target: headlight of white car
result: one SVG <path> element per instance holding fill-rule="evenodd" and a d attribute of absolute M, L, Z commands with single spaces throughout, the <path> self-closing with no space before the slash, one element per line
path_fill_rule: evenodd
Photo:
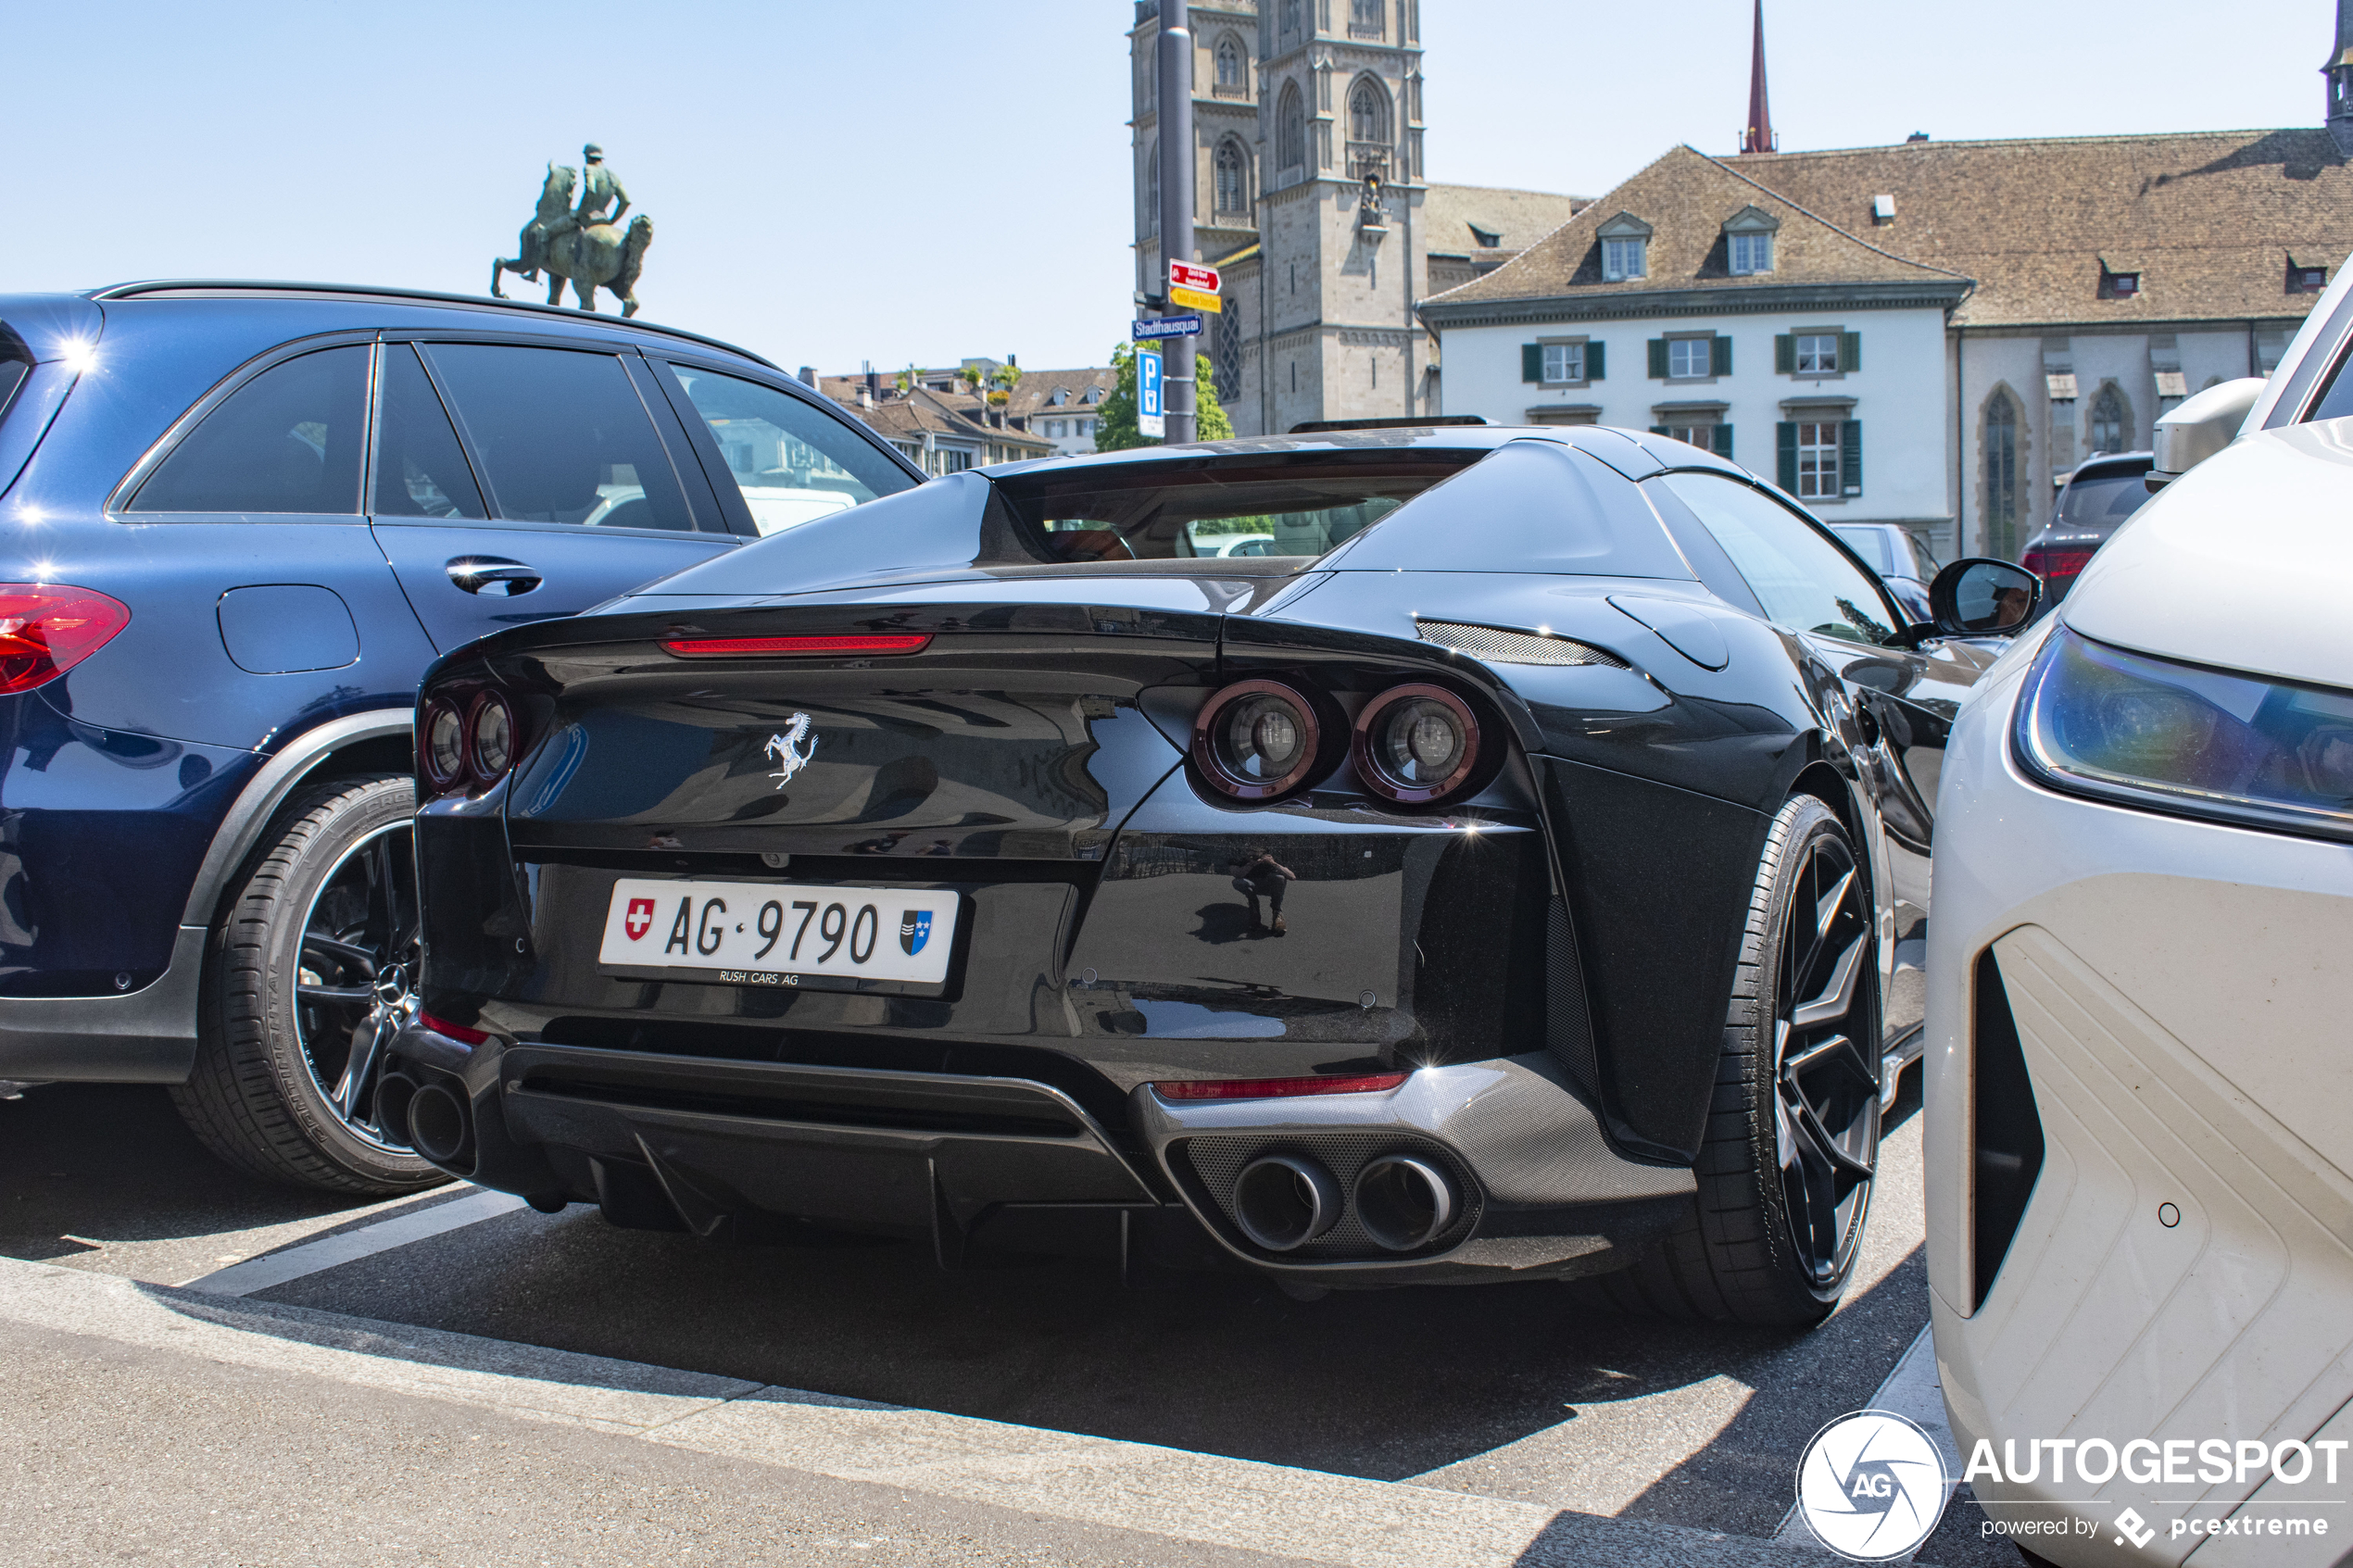
<path fill-rule="evenodd" d="M 2061 626 L 2048 638 L 2025 683 L 2013 727 L 2017 755 L 2027 772 L 2053 787 L 2135 806 L 2353 841 L 2353 692 L 2269 680 L 2134 654 L 2084 638 Z"/>

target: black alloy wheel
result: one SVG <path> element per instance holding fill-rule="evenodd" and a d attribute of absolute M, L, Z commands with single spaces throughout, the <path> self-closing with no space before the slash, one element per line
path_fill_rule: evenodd
<path fill-rule="evenodd" d="M 375 776 L 308 785 L 282 810 L 208 944 L 196 1066 L 187 1084 L 173 1090 L 174 1101 L 200 1140 L 226 1161 L 263 1177 L 336 1191 L 388 1195 L 420 1190 L 448 1179 L 409 1149 L 407 1129 L 379 1124 L 376 1092 L 393 1036 L 414 1010 L 420 909 L 413 851 L 414 788 L 405 776 Z"/>
<path fill-rule="evenodd" d="M 1791 1326 L 1810 1325 L 1832 1311 L 1846 1287 L 1865 1230 L 1879 1143 L 1881 1025 L 1871 896 L 1851 840 L 1835 814 L 1818 798 L 1800 795 L 1782 807 L 1770 826 L 1747 915 L 1692 1206 L 1673 1230 L 1648 1248 L 1630 1268 L 1593 1282 L 1614 1306 L 1667 1317 Z"/>

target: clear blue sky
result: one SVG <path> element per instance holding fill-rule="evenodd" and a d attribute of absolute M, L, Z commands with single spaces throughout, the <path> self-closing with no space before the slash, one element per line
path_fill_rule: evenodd
<path fill-rule="evenodd" d="M 82 287 L 138 277 L 221 275 L 361 281 L 478 293 L 530 214 L 545 163 L 597 139 L 657 230 L 640 294 L 647 317 L 736 340 L 784 364 L 837 370 L 1014 353 L 1031 368 L 1099 363 L 1129 321 L 1126 3 L 1104 0 L 604 4 L 93 4 L 0 2 L 9 62 L 6 290 Z M 1936 6 L 1874 0 L 1767 0 L 1773 108 L 1785 149 L 1880 144 L 1921 129 L 1941 139 L 2317 125 L 2334 13 L 2327 0 L 2232 9 L 2181 0 L 1981 0 Z M 1423 0 L 1428 166 L 1438 180 L 1600 194 L 1678 141 L 1729 153 L 1745 110 L 1750 0 Z"/>

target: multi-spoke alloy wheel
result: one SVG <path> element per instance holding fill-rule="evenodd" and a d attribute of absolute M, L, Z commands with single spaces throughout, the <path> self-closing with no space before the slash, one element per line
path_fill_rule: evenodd
<path fill-rule="evenodd" d="M 1775 1151 L 1782 1189 L 1784 1216 L 1795 1259 L 1817 1288 L 1843 1282 L 1862 1227 L 1879 1135 L 1879 1074 L 1872 1006 L 1870 922 L 1852 853 L 1842 836 L 1824 834 L 1808 840 L 1786 907 L 1775 985 Z"/>
<path fill-rule="evenodd" d="M 1699 1193 L 1680 1223 L 1627 1270 L 1595 1282 L 1604 1297 L 1622 1307 L 1677 1317 L 1789 1325 L 1815 1323 L 1834 1308 L 1847 1283 L 1866 1223 L 1879 1139 L 1880 1001 L 1871 894 L 1849 838 L 1836 815 L 1819 799 L 1801 795 L 1781 808 L 1768 830 L 1746 917 L 1704 1146 L 1695 1171 Z"/>
<path fill-rule="evenodd" d="M 301 930 L 295 1015 L 297 1036 L 311 1078 L 345 1127 L 377 1148 L 407 1150 L 406 1129 L 382 1127 L 376 1119 L 375 1088 L 391 1039 L 413 1010 L 418 934 L 418 906 L 411 826 L 399 822 L 379 828 L 344 852 L 313 898 Z"/>
<path fill-rule="evenodd" d="M 195 1071 L 173 1097 L 188 1123 L 217 1155 L 259 1175 L 341 1191 L 387 1193 L 412 1191 L 447 1179 L 408 1149 L 406 1129 L 379 1124 L 375 1093 L 393 1036 L 414 1006 L 419 911 L 412 841 L 413 785 L 404 777 L 376 776 L 309 785 L 285 806 L 216 928 L 208 950 Z"/>

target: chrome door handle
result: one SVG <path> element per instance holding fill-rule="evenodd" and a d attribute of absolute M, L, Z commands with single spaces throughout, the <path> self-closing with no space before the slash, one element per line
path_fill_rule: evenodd
<path fill-rule="evenodd" d="M 543 582 L 542 575 L 526 564 L 503 558 L 484 556 L 463 556 L 447 560 L 445 568 L 454 586 L 466 593 L 511 596 L 535 591 Z"/>

